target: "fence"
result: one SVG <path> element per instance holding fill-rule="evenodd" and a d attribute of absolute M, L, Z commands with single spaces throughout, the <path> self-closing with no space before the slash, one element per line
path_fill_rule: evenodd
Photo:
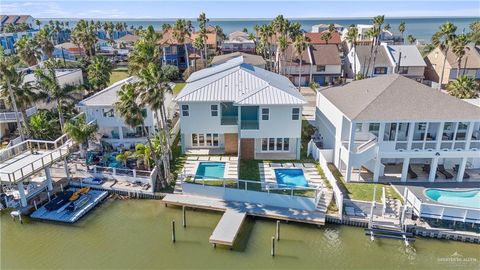
<path fill-rule="evenodd" d="M 154 180 L 153 176 L 158 172 L 156 167 L 151 171 L 131 169 L 118 168 L 97 166 L 93 166 L 89 168 L 88 172 L 92 174 L 93 176 L 98 177 L 102 177 L 114 179 L 119 181 L 134 182 L 141 182 L 145 184 L 154 184 Z"/>
<path fill-rule="evenodd" d="M 334 197 L 341 219 L 343 219 L 343 200 L 344 196 L 338 185 L 335 177 L 328 166 L 329 161 L 333 160 L 333 149 L 319 149 L 311 139 L 308 145 L 308 154 L 312 155 L 315 160 L 318 160 L 319 164 L 322 169 L 327 180 L 332 187 L 334 193 Z"/>

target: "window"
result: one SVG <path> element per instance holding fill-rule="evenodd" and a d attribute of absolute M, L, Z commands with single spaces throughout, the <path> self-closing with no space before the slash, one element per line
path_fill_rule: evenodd
<path fill-rule="evenodd" d="M 289 138 L 262 138 L 261 141 L 261 151 L 264 152 L 288 152 L 290 143 Z"/>
<path fill-rule="evenodd" d="M 326 68 L 326 66 L 324 65 L 317 65 L 316 67 L 316 71 L 319 72 L 325 72 Z"/>
<path fill-rule="evenodd" d="M 402 66 L 404 67 L 399 67 L 398 73 L 401 74 L 408 74 L 408 67 Z"/>
<path fill-rule="evenodd" d="M 183 105 L 181 106 L 182 112 L 182 116 L 189 116 L 189 105 Z"/>
<path fill-rule="evenodd" d="M 215 117 L 218 116 L 218 105 L 211 105 L 211 116 Z"/>
<path fill-rule="evenodd" d="M 292 120 L 299 120 L 300 109 L 298 108 L 293 108 L 292 111 Z"/>
<path fill-rule="evenodd" d="M 374 135 L 378 136 L 379 132 L 379 130 L 380 124 L 378 123 L 370 123 L 369 126 L 369 132 L 373 133 Z"/>
<path fill-rule="evenodd" d="M 219 145 L 219 134 L 215 133 L 200 134 L 194 133 L 192 135 L 192 147 L 218 147 Z"/>
<path fill-rule="evenodd" d="M 198 146 L 198 138 L 197 134 L 192 134 L 192 146 Z"/>
<path fill-rule="evenodd" d="M 385 67 L 376 67 L 374 70 L 374 74 L 387 74 L 387 68 Z"/>
<path fill-rule="evenodd" d="M 103 116 L 106 117 L 114 117 L 114 109 L 103 109 Z"/>
<path fill-rule="evenodd" d="M 269 108 L 262 108 L 262 120 L 269 120 Z"/>
<path fill-rule="evenodd" d="M 219 144 L 219 135 L 217 134 L 213 134 L 213 146 L 218 146 Z"/>
<path fill-rule="evenodd" d="M 212 146 L 213 144 L 212 138 L 212 134 L 206 134 L 206 146 Z"/>
<path fill-rule="evenodd" d="M 357 132 L 361 132 L 362 130 L 362 123 L 356 123 L 355 126 L 355 131 Z"/>
<path fill-rule="evenodd" d="M 205 144 L 205 135 L 203 134 L 198 134 L 199 140 L 199 146 L 204 146 Z"/>

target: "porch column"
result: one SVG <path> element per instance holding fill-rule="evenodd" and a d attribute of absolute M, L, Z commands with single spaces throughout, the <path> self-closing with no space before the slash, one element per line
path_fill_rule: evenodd
<path fill-rule="evenodd" d="M 66 158 L 64 158 L 64 162 L 65 172 L 67 180 L 70 180 L 70 176 L 69 172 L 68 163 Z"/>
<path fill-rule="evenodd" d="M 436 174 L 438 163 L 438 157 L 434 157 L 430 166 L 430 172 L 428 181 L 430 182 L 434 182 L 435 180 Z"/>
<path fill-rule="evenodd" d="M 17 188 L 19 192 L 21 203 L 22 208 L 27 206 L 27 199 L 25 193 L 23 182 L 18 182 L 17 184 Z"/>
<path fill-rule="evenodd" d="M 471 140 L 473 132 L 473 127 L 474 129 L 475 122 L 469 122 L 466 133 L 466 137 L 465 150 L 469 150 L 470 148 Z"/>
<path fill-rule="evenodd" d="M 119 139 L 123 140 L 124 139 L 123 134 L 123 130 L 121 126 L 118 126 L 119 138 Z"/>
<path fill-rule="evenodd" d="M 350 124 L 350 134 L 348 147 L 349 153 L 356 152 L 355 145 L 355 124 L 356 123 L 352 122 Z"/>
<path fill-rule="evenodd" d="M 380 122 L 379 129 L 379 133 L 377 137 L 377 142 L 382 142 L 384 137 L 385 131 L 385 129 L 386 123 L 382 122 L 381 124 Z"/>
<path fill-rule="evenodd" d="M 52 177 L 51 179 L 50 167 L 47 167 L 44 169 L 47 183 L 47 188 L 50 192 L 51 191 L 53 190 Z"/>
<path fill-rule="evenodd" d="M 445 122 L 440 122 L 439 126 L 437 130 L 436 143 L 436 149 L 440 151 L 442 139 L 443 135 L 443 131 Z"/>
<path fill-rule="evenodd" d="M 415 122 L 409 122 L 407 138 L 407 150 L 411 150 L 411 148 L 413 140 L 415 126 Z"/>
<path fill-rule="evenodd" d="M 373 180 L 374 182 L 378 182 L 379 178 L 380 170 L 381 161 L 380 163 L 381 158 L 377 155 L 376 160 L 375 158 L 375 163 L 373 176 Z"/>
<path fill-rule="evenodd" d="M 463 182 L 464 175 L 467 161 L 467 158 L 465 157 L 463 158 L 462 159 L 460 165 L 459 163 L 459 168 L 457 173 L 457 177 L 456 178 L 457 182 Z"/>
<path fill-rule="evenodd" d="M 408 173 L 409 161 L 410 163 L 410 158 L 404 158 L 402 168 L 401 178 L 401 182 L 405 182 L 407 181 Z"/>
<path fill-rule="evenodd" d="M 348 163 L 346 169 L 346 181 L 349 182 L 350 182 L 352 174 L 353 166 L 352 166 L 349 158 Z"/>
<path fill-rule="evenodd" d="M 301 151 L 300 146 L 301 148 L 301 142 L 300 138 L 296 138 L 295 141 L 296 139 L 296 158 L 297 160 L 301 158 Z"/>

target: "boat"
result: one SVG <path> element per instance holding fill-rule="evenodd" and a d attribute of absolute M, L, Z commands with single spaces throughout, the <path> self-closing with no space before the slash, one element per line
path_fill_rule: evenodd
<path fill-rule="evenodd" d="M 77 200 L 70 203 L 66 208 L 67 211 L 75 211 L 79 209 L 89 202 L 88 201 L 92 198 L 91 197 L 89 194 L 82 194 Z"/>
<path fill-rule="evenodd" d="M 74 193 L 73 194 L 69 199 L 71 201 L 75 201 L 79 198 L 81 194 L 85 194 L 89 192 L 90 188 L 91 187 L 86 187 L 82 188 L 78 190 Z"/>
<path fill-rule="evenodd" d="M 67 203 L 69 202 L 69 198 L 73 195 L 73 191 L 64 191 L 56 194 L 56 197 L 45 205 L 45 207 L 48 211 L 52 211 L 57 210 Z"/>

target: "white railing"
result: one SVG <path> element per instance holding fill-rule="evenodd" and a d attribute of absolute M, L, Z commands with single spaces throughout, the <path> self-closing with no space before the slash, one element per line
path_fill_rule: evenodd
<path fill-rule="evenodd" d="M 365 151 L 376 144 L 377 140 L 377 137 L 374 137 L 358 146 L 356 149 L 357 154 L 358 153 L 362 153 L 361 152 Z"/>
<path fill-rule="evenodd" d="M 382 216 L 384 216 L 386 212 L 386 191 L 384 185 L 382 188 L 382 196 L 381 200 L 382 204 Z"/>
<path fill-rule="evenodd" d="M 33 107 L 32 107 L 26 110 L 26 116 L 29 117 L 34 114 L 36 114 L 38 110 L 36 106 L 35 106 Z"/>
<path fill-rule="evenodd" d="M 92 174 L 97 177 L 109 177 L 116 180 L 132 182 L 139 181 L 153 185 L 154 177 L 157 171 L 156 166 L 152 171 L 123 168 L 118 168 L 97 166 L 93 166 L 89 168 L 88 172 Z"/>
<path fill-rule="evenodd" d="M 0 114 L 0 121 L 15 121 L 16 119 L 16 113 L 14 112 L 3 112 L 1 113 Z M 22 119 L 21 113 L 18 113 L 19 120 L 21 121 Z"/>

